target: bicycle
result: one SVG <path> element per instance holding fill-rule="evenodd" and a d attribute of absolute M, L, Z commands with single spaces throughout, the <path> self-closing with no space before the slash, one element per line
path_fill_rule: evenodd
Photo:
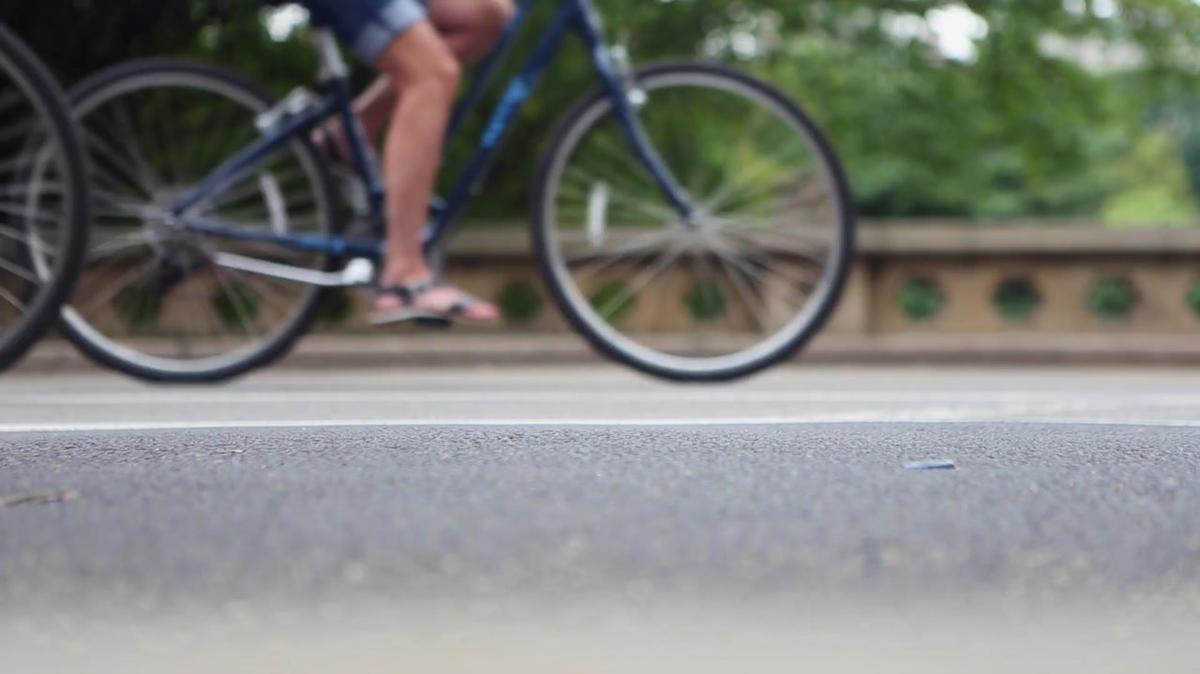
<path fill-rule="evenodd" d="M 563 0 L 528 61 L 507 86 L 488 119 L 476 152 L 444 198 L 434 198 L 425 237 L 427 254 L 441 257 L 448 234 L 501 146 L 501 141 L 570 32 L 580 36 L 588 50 L 600 84 L 569 111 L 554 133 L 533 184 L 533 241 L 544 281 L 571 325 L 602 353 L 648 374 L 681 381 L 724 381 L 751 374 L 789 357 L 818 331 L 838 301 L 853 249 L 855 218 L 848 182 L 829 141 L 796 103 L 773 86 L 723 66 L 700 62 L 663 63 L 634 70 L 621 46 L 609 46 L 591 0 Z M 276 103 L 259 86 L 214 65 L 158 59 L 121 64 L 84 82 L 72 96 L 77 116 L 90 135 L 111 137 L 94 161 L 103 189 L 98 191 L 89 278 L 64 314 L 64 330 L 83 352 L 100 363 L 151 381 L 212 382 L 242 374 L 282 356 L 314 322 L 323 289 L 371 285 L 384 237 L 383 187 L 364 135 L 352 113 L 346 65 L 330 32 L 316 30 L 321 96 L 301 87 Z M 346 126 L 368 216 L 365 234 L 346 234 L 329 168 L 308 137 L 323 121 L 336 115 Z M 528 18 L 532 0 L 522 0 L 510 26 L 455 109 L 447 142 L 457 137 Z"/>
<path fill-rule="evenodd" d="M 26 45 L 4 25 L 0 23 L 0 371 L 17 362 L 54 323 L 79 270 L 86 245 L 89 198 L 81 146 L 64 97 L 53 77 Z"/>

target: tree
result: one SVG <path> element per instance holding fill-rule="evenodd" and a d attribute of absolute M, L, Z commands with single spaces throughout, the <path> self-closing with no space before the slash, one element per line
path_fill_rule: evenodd
<path fill-rule="evenodd" d="M 1172 177 L 1171 198 L 1194 197 L 1200 182 L 1200 132 L 1193 123 L 1200 53 L 1200 8 L 1191 0 L 1153 0 L 1020 2 L 993 0 L 596 0 L 612 37 L 626 39 L 639 61 L 693 54 L 736 63 L 771 79 L 797 97 L 832 135 L 849 168 L 865 214 L 879 216 L 937 216 L 996 217 L 1121 214 L 1122 220 L 1139 216 L 1130 194 L 1151 194 L 1163 175 Z M 41 3 L 0 0 L 0 16 L 47 58 L 68 83 L 111 63 L 138 55 L 181 54 L 222 61 L 282 92 L 312 77 L 312 51 L 299 37 L 274 42 L 263 27 L 261 4 L 252 0 L 121 0 L 63 0 Z M 572 45 L 552 70 L 508 148 L 537 148 L 554 119 L 590 83 L 586 53 Z M 504 216 L 522 213 L 533 153 L 506 152 L 477 215 Z M 969 54 L 947 54 L 938 41 L 938 23 L 954 17 L 974 22 Z M 1155 158 L 1173 164 L 1156 173 L 1139 170 L 1149 138 L 1154 138 Z M 535 0 L 533 24 L 545 23 L 558 3 Z M 509 62 L 511 69 L 531 47 L 527 39 Z M 452 151 L 451 166 L 469 150 L 469 143 Z M 478 132 L 483 121 L 475 119 L 467 132 Z"/>

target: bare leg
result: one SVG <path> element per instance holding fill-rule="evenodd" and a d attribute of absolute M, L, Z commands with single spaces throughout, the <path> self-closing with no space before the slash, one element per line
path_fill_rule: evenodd
<path fill-rule="evenodd" d="M 390 45 L 376 65 L 383 75 L 356 100 L 356 111 L 369 137 L 376 140 L 390 127 L 384 146 L 383 165 L 387 191 L 388 250 L 379 283 L 383 286 L 409 286 L 427 281 L 433 276 L 423 255 L 421 240 L 450 113 L 459 84 L 461 65 L 475 62 L 493 47 L 512 16 L 512 0 L 430 0 L 429 19 L 414 26 Z M 414 302 L 416 308 L 442 314 L 467 297 L 454 288 L 443 287 L 421 294 Z M 340 124 L 333 123 L 324 130 L 329 149 L 346 158 L 351 154 Z M 490 303 L 474 302 L 462 317 L 469 320 L 488 321 L 499 319 L 499 310 Z M 376 303 L 377 311 L 386 312 L 403 307 L 402 298 L 383 294 Z"/>
<path fill-rule="evenodd" d="M 429 4 L 429 19 L 456 59 L 464 67 L 475 63 L 489 52 L 497 43 L 514 12 L 513 0 L 432 0 Z M 396 102 L 396 91 L 386 73 L 358 96 L 355 102 L 355 109 L 369 138 L 376 141 L 381 137 L 391 119 Z M 349 159 L 350 153 L 339 124 L 333 121 L 326 130 L 337 144 L 336 150 L 342 158 Z"/>
<path fill-rule="evenodd" d="M 429 18 L 462 65 L 474 64 L 484 57 L 498 42 L 514 13 L 513 0 L 431 0 L 429 4 Z"/>
<path fill-rule="evenodd" d="M 379 59 L 377 66 L 397 87 L 399 94 L 392 112 L 383 158 L 387 195 L 388 238 L 386 260 L 380 280 L 382 286 L 412 285 L 430 280 L 433 275 L 423 255 L 421 235 L 428 213 L 428 205 L 441 155 L 445 130 L 459 84 L 460 72 L 457 61 L 429 21 L 415 25 L 394 41 Z M 420 295 L 415 303 L 418 308 L 443 314 L 465 297 L 458 290 L 446 287 Z M 496 306 L 481 302 L 472 306 L 462 317 L 471 320 L 488 321 L 499 318 Z M 398 308 L 404 303 L 399 297 L 383 295 L 375 307 L 382 312 Z"/>

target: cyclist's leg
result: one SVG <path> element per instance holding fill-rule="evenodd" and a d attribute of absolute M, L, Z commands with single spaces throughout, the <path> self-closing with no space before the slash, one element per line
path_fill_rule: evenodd
<path fill-rule="evenodd" d="M 422 19 L 391 41 L 376 58 L 376 67 L 396 85 L 398 95 L 389 123 L 383 159 L 387 191 L 388 249 L 380 280 L 380 286 L 415 286 L 429 281 L 433 275 L 424 258 L 421 236 L 428 214 L 427 208 L 441 158 L 443 139 L 460 80 L 460 67 L 457 60 L 429 21 Z M 500 314 L 494 305 L 476 301 L 464 305 L 465 295 L 451 287 L 437 287 L 411 299 L 413 307 L 439 314 L 450 313 L 456 305 L 462 305 L 462 318 L 482 321 L 495 320 Z M 383 294 L 377 302 L 377 311 L 385 312 L 401 308 L 406 300 L 397 295 Z"/>
<path fill-rule="evenodd" d="M 428 10 L 430 19 L 451 50 L 463 65 L 473 64 L 480 60 L 496 45 L 516 10 L 512 0 L 428 0 Z"/>
<path fill-rule="evenodd" d="M 515 10 L 512 0 L 428 0 L 429 19 L 462 66 L 472 65 L 489 52 L 497 43 Z M 396 100 L 396 92 L 388 78 L 382 76 L 356 98 L 355 108 L 368 137 L 374 140 L 381 137 L 392 115 Z M 348 160 L 350 153 L 339 125 L 332 123 L 326 131 L 338 146 L 337 151 L 341 158 Z"/>

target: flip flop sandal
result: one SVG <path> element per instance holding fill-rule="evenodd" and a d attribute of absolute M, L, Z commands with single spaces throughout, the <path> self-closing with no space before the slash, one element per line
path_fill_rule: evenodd
<path fill-rule="evenodd" d="M 382 287 L 376 289 L 377 296 L 394 296 L 401 300 L 403 306 L 396 309 L 373 312 L 369 317 L 369 324 L 375 327 L 382 327 L 404 323 L 414 323 L 427 327 L 449 328 L 455 320 L 463 316 L 476 304 L 476 300 L 466 298 L 458 301 L 443 313 L 414 307 L 417 298 L 433 290 L 447 286 L 441 283 L 431 281 L 418 284 Z"/>

